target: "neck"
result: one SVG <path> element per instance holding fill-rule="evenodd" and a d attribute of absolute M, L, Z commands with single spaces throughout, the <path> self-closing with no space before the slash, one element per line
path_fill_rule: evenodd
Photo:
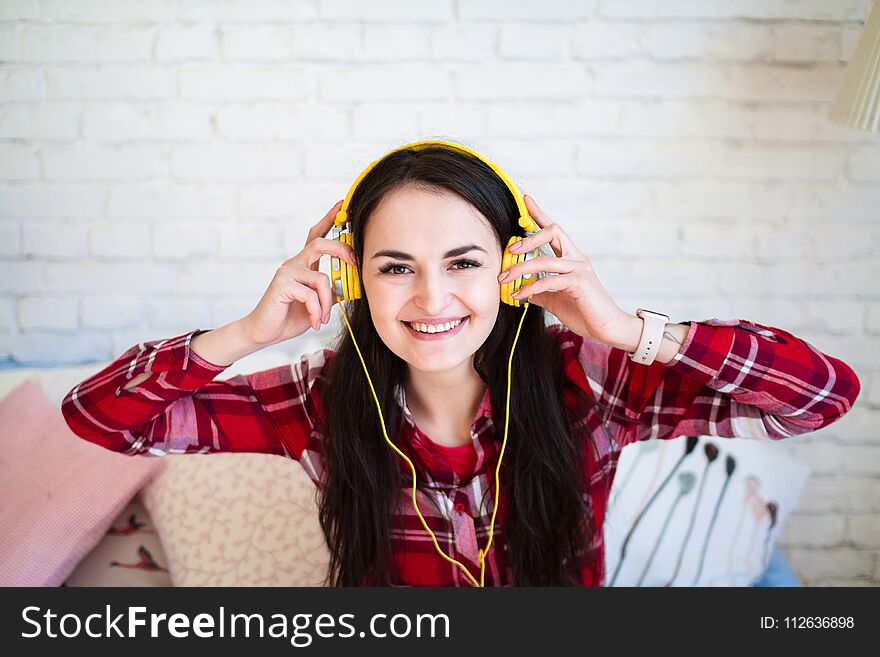
<path fill-rule="evenodd" d="M 407 405 L 420 426 L 440 427 L 442 431 L 449 432 L 454 431 L 454 442 L 461 444 L 463 440 L 470 440 L 469 431 L 473 420 L 487 387 L 473 368 L 473 357 L 458 367 L 442 372 L 427 372 L 410 369 L 405 387 Z M 430 435 L 432 439 L 441 444 L 451 444 L 450 436 L 440 435 Z"/>

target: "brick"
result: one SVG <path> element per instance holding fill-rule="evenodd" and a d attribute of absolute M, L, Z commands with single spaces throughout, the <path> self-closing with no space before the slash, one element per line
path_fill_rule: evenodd
<path fill-rule="evenodd" d="M 152 42 L 155 35 L 155 29 L 151 27 L 136 26 L 128 27 L 120 26 L 106 27 L 36 24 L 29 24 L 21 31 L 21 61 L 46 62 L 126 62 L 149 61 L 151 57 Z"/>
<path fill-rule="evenodd" d="M 201 220 L 209 219 L 227 221 L 232 219 L 236 212 L 236 192 L 227 185 L 191 185 L 183 183 L 172 184 L 163 182 L 157 183 L 124 185 L 118 184 L 110 187 L 108 191 L 108 214 L 110 218 L 118 218 L 122 220 L 139 220 L 143 219 L 160 220 L 197 218 Z"/>
<path fill-rule="evenodd" d="M 420 139 L 420 132 L 418 128 L 418 112 L 406 106 L 392 105 L 360 105 L 352 110 L 352 132 L 355 139 L 366 139 L 387 138 L 389 142 L 402 144 Z"/>
<path fill-rule="evenodd" d="M 845 525 L 845 519 L 841 516 L 818 516 L 793 514 L 789 518 L 778 541 L 781 548 L 798 547 L 806 547 L 810 548 L 839 546 L 844 539 Z"/>
<path fill-rule="evenodd" d="M 31 101 L 42 100 L 45 96 L 45 82 L 43 69 L 30 65 L 17 66 L 12 64 L 5 64 L 0 71 L 0 95 L 6 102 L 21 101 Z"/>
<path fill-rule="evenodd" d="M 430 36 L 430 47 L 434 60 L 438 61 L 461 62 L 484 62 L 497 57 L 498 43 L 498 27 L 491 24 L 471 24 L 453 23 L 448 25 L 436 25 Z"/>
<path fill-rule="evenodd" d="M 221 226 L 218 231 L 219 235 L 219 242 L 218 257 L 235 260 L 244 259 L 277 259 L 279 263 L 288 257 L 283 248 L 282 239 L 282 226 L 276 222 L 245 222 Z"/>
<path fill-rule="evenodd" d="M 331 181 L 314 181 L 279 184 L 244 184 L 241 190 L 240 211 L 241 217 L 247 219 L 282 219 L 286 221 L 306 223 L 309 227 L 319 221 L 335 202 L 343 197 L 346 190 L 341 188 L 346 184 L 351 185 L 353 177 L 341 186 Z M 303 238 L 308 231 L 303 232 Z"/>
<path fill-rule="evenodd" d="M 42 292 L 45 288 L 43 277 L 44 263 L 28 261 L 10 262 L 0 261 L 0 293 L 12 293 L 16 294 Z"/>
<path fill-rule="evenodd" d="M 23 331 L 44 330 L 52 331 L 65 330 L 75 330 L 78 326 L 78 300 L 74 298 L 54 296 L 46 297 L 26 297 L 19 300 L 18 305 L 18 312 L 19 326 Z"/>
<path fill-rule="evenodd" d="M 304 156 L 304 169 L 306 180 L 337 180 L 345 185 L 350 185 L 358 174 L 371 162 L 389 149 L 384 142 L 381 148 L 377 145 L 373 147 L 360 143 L 356 145 L 350 143 L 340 144 L 312 144 L 306 146 Z M 345 189 L 340 191 L 336 195 L 344 194 Z"/>
<path fill-rule="evenodd" d="M 105 330 L 130 328 L 141 324 L 144 316 L 142 300 L 128 295 L 113 295 L 101 294 L 82 297 L 81 306 L 82 328 L 106 331 Z"/>
<path fill-rule="evenodd" d="M 5 25 L 0 25 L 0 61 L 5 62 L 10 62 L 18 60 L 19 56 L 19 37 L 21 29 L 19 25 L 13 24 L 7 24 Z"/>
<path fill-rule="evenodd" d="M 588 87 L 588 77 L 581 67 L 555 64 L 545 64 L 519 63 L 515 65 L 509 64 L 488 65 L 484 67 L 455 70 L 455 88 L 460 98 L 471 100 L 522 100 L 532 99 L 551 100 L 579 98 L 586 95 Z"/>
<path fill-rule="evenodd" d="M 853 547 L 864 548 L 880 548 L 880 518 L 875 515 L 852 515 L 847 517 L 846 539 Z"/>
<path fill-rule="evenodd" d="M 802 309 L 805 324 L 813 327 L 824 332 L 843 335 L 860 332 L 864 324 L 865 306 L 864 302 L 850 301 L 824 300 L 820 301 L 812 300 L 801 300 L 796 304 Z"/>
<path fill-rule="evenodd" d="M 97 106 L 86 106 L 83 111 L 82 129 L 84 140 L 106 142 L 113 141 L 151 140 L 172 141 L 207 140 L 213 136 L 211 109 L 205 105 L 171 102 L 160 103 L 103 103 Z"/>
<path fill-rule="evenodd" d="M 233 294 L 254 295 L 254 304 L 271 282 L 276 269 L 281 263 L 268 262 L 256 264 L 248 263 L 237 263 L 233 266 L 229 263 L 212 263 L 187 264 L 183 265 L 177 278 L 179 292 L 185 294 L 202 294 L 217 295 L 221 290 L 223 295 Z"/>
<path fill-rule="evenodd" d="M 22 251 L 25 256 L 59 257 L 66 258 L 80 258 L 86 255 L 86 229 L 84 225 L 61 221 L 50 221 L 46 222 L 25 222 L 22 227 Z"/>
<path fill-rule="evenodd" d="M 211 327 L 209 303 L 205 300 L 198 298 L 181 298 L 179 299 L 170 299 L 150 300 L 146 305 L 146 316 L 148 320 L 148 325 L 160 331 L 172 334 L 176 331 L 180 333 L 190 330 L 194 327 Z M 254 301 L 248 311 L 253 309 Z"/>
<path fill-rule="evenodd" d="M 13 144 L 2 144 L 0 148 L 0 178 L 8 180 L 24 180 L 40 178 L 39 163 L 36 153 L 32 147 Z"/>
<path fill-rule="evenodd" d="M 642 54 L 643 50 L 639 36 L 639 28 L 635 25 L 623 23 L 588 22 L 577 24 L 572 35 L 572 57 L 576 59 L 589 60 L 616 59 L 633 57 Z"/>
<path fill-rule="evenodd" d="M 350 101 L 353 97 L 362 102 L 383 101 L 434 100 L 445 100 L 451 96 L 451 87 L 450 74 L 444 70 L 434 69 L 407 70 L 390 66 L 386 68 L 377 66 L 358 70 L 349 69 L 327 70 L 318 81 L 319 97 L 326 100 L 337 101 Z"/>
<path fill-rule="evenodd" d="M 232 105 L 221 108 L 216 114 L 217 131 L 221 136 L 231 139 L 254 140 L 329 140 L 344 139 L 349 136 L 348 114 L 344 109 L 337 106 L 324 104 L 315 104 L 304 106 L 294 107 L 287 105 L 270 105 L 252 106 Z"/>
<path fill-rule="evenodd" d="M 845 155 L 835 151 L 815 149 L 749 146 L 722 149 L 708 168 L 709 172 L 720 178 L 732 178 L 762 180 L 791 180 L 832 181 L 837 179 L 845 164 Z"/>
<path fill-rule="evenodd" d="M 773 27 L 775 34 L 775 47 L 773 57 L 776 61 L 795 62 L 836 62 L 842 60 L 842 36 L 841 31 L 837 26 L 819 25 L 813 25 L 799 23 L 778 25 Z"/>
<path fill-rule="evenodd" d="M 34 20 L 39 18 L 40 14 L 36 0 L 8 0 L 0 4 L 0 20 Z"/>
<path fill-rule="evenodd" d="M 0 137 L 5 138 L 30 139 L 71 139 L 77 136 L 79 120 L 81 110 L 79 105 L 67 103 L 46 102 L 37 104 L 9 104 L 4 107 L 0 107 Z"/>
<path fill-rule="evenodd" d="M 708 223 L 702 222 L 685 225 L 682 229 L 681 253 L 699 258 L 708 258 L 714 261 L 745 258 L 755 251 L 755 241 L 759 238 L 759 233 L 752 227 L 731 222 L 717 223 Z"/>
<path fill-rule="evenodd" d="M 612 2 L 601 2 L 597 9 L 597 15 L 610 18 L 644 20 L 649 19 L 700 18 L 792 19 L 797 20 L 861 20 L 865 19 L 863 2 L 857 1 L 853 2 L 829 3 L 822 0 L 802 0 L 796 4 L 785 0 L 742 0 L 726 3 L 680 2 L 658 4 L 649 0 L 616 0 Z"/>
<path fill-rule="evenodd" d="M 866 148 L 852 152 L 849 157 L 847 164 L 847 174 L 850 179 L 857 182 L 880 182 L 880 148 Z"/>
<path fill-rule="evenodd" d="M 626 137 L 654 137 L 675 139 L 690 138 L 726 138 L 749 139 L 753 132 L 753 124 L 764 115 L 752 109 L 713 99 L 643 99 L 633 99 L 622 101 L 604 101 L 610 107 L 617 107 L 618 135 Z M 593 115 L 589 113 L 591 121 Z"/>
<path fill-rule="evenodd" d="M 0 334 L 5 333 L 11 333 L 17 328 L 17 324 L 15 308 L 16 303 L 14 298 L 5 298 L 0 300 Z"/>
<path fill-rule="evenodd" d="M 310 83 L 308 73 L 301 67 L 291 67 L 273 66 L 265 69 L 257 65 L 227 64 L 221 65 L 193 65 L 181 66 L 178 73 L 179 97 L 186 100 L 211 101 L 239 100 L 249 102 L 261 100 L 300 101 L 310 96 Z"/>
<path fill-rule="evenodd" d="M 760 228 L 754 238 L 755 257 L 763 264 L 769 264 L 787 262 L 798 262 L 814 252 L 814 243 L 810 231 L 805 229 L 803 225 L 764 226 Z"/>
<path fill-rule="evenodd" d="M 131 259 L 144 259 L 150 256 L 150 225 L 131 223 L 103 223 L 101 224 L 91 224 L 88 229 L 88 248 L 91 255 L 100 258 L 118 259 L 122 258 Z"/>
<path fill-rule="evenodd" d="M 362 26 L 343 24 L 317 24 L 313 25 L 296 25 L 292 27 L 292 54 L 296 61 L 308 62 L 313 61 L 334 61 L 347 62 L 355 59 L 360 51 L 363 30 Z"/>
<path fill-rule="evenodd" d="M 9 353 L 19 367 L 55 367 L 78 364 L 109 363 L 111 356 L 110 344 L 112 339 L 104 333 L 91 334 L 78 332 L 68 335 L 51 332 L 42 331 L 18 335 L 10 344 Z"/>
<path fill-rule="evenodd" d="M 864 324 L 866 332 L 870 334 L 876 334 L 880 333 L 880 302 L 869 302 L 865 304 L 865 324 Z"/>
<path fill-rule="evenodd" d="M 593 177 L 638 178 L 676 178 L 702 176 L 719 157 L 719 149 L 716 145 L 702 144 L 676 144 L 613 140 L 585 142 L 578 148 L 577 173 Z"/>
<path fill-rule="evenodd" d="M 217 252 L 217 228 L 210 223 L 198 222 L 179 222 L 164 222 L 154 225 L 152 229 L 152 255 L 158 258 L 187 259 L 209 256 Z"/>
<path fill-rule="evenodd" d="M 772 57 L 775 43 L 773 30 L 770 26 L 749 24 L 662 23 L 645 25 L 639 32 L 638 38 L 643 45 L 644 51 L 649 57 L 660 60 L 694 59 L 724 61 L 739 61 L 744 62 L 766 60 Z"/>
<path fill-rule="evenodd" d="M 486 135 L 486 110 L 478 106 L 467 105 L 445 106 L 435 104 L 418 111 L 418 125 L 420 133 L 427 138 L 450 138 L 465 143 L 469 143 Z"/>
<path fill-rule="evenodd" d="M 214 21 L 247 22 L 304 21 L 317 18 L 317 0 L 301 0 L 297 2 L 289 2 L 289 0 L 252 0 L 246 4 L 233 1 L 225 0 L 220 2 L 206 3 L 181 3 L 178 9 L 178 19 L 182 21 Z"/>
<path fill-rule="evenodd" d="M 814 477 L 809 479 L 797 508 L 802 513 L 873 513 L 880 512 L 880 487 L 875 479 L 850 477 L 818 478 Z"/>
<path fill-rule="evenodd" d="M 49 22 L 78 23 L 145 23 L 172 21 L 177 18 L 177 2 L 173 0 L 152 0 L 147 3 L 120 3 L 113 0 L 79 0 L 74 3 L 63 0 L 41 0 L 40 4 L 42 20 Z"/>
<path fill-rule="evenodd" d="M 105 65 L 78 65 L 51 67 L 46 67 L 46 95 L 47 99 L 78 100 L 126 99 L 137 100 L 162 99 L 173 99 L 176 94 L 176 71 L 172 68 L 149 65 L 135 64 L 127 65 L 112 63 Z"/>
<path fill-rule="evenodd" d="M 41 157 L 45 179 L 66 181 L 77 180 L 120 180 L 133 181 L 167 177 L 169 168 L 165 154 L 160 149 L 138 147 L 125 147 L 119 148 L 90 147 L 77 149 L 65 148 L 47 148 L 42 150 Z"/>
<path fill-rule="evenodd" d="M 861 403 L 870 405 L 875 407 L 880 406 L 880 373 L 872 373 L 861 380 L 862 386 L 862 392 L 860 396 Z"/>
<path fill-rule="evenodd" d="M 478 141 L 475 145 L 478 151 L 486 155 L 494 162 L 502 163 L 503 168 L 515 181 L 519 180 L 524 184 L 524 178 L 557 177 L 568 175 L 573 170 L 576 159 L 576 146 L 569 140 L 555 140 L 545 139 L 527 143 L 516 141 L 507 141 L 495 140 L 484 146 Z"/>
<path fill-rule="evenodd" d="M 363 29 L 363 47 L 357 58 L 357 62 L 391 62 L 396 63 L 400 61 L 414 62 L 427 60 L 430 55 L 430 49 L 431 27 L 427 25 L 366 25 Z"/>
<path fill-rule="evenodd" d="M 22 251 L 21 236 L 21 224 L 10 222 L 0 222 L 0 256 L 7 257 L 21 255 Z"/>
<path fill-rule="evenodd" d="M 158 33 L 155 53 L 158 62 L 214 61 L 219 59 L 220 51 L 220 41 L 219 30 L 211 25 L 188 25 L 182 26 L 175 25 L 161 28 Z"/>
<path fill-rule="evenodd" d="M 564 59 L 569 51 L 569 44 L 572 39 L 572 31 L 570 27 L 564 24 L 554 25 L 530 24 L 511 24 L 501 26 L 499 36 L 499 47 L 501 58 L 511 60 L 555 60 Z"/>
<path fill-rule="evenodd" d="M 650 220 L 652 221 L 619 222 L 617 228 L 618 239 L 616 252 L 622 255 L 640 255 L 651 256 L 660 253 L 671 253 L 675 251 L 678 244 L 680 231 L 678 225 Z M 591 236 L 589 243 L 595 242 L 592 236 L 595 231 L 590 230 L 593 222 L 590 222 L 590 227 L 584 227 L 584 233 L 590 232 Z"/>
<path fill-rule="evenodd" d="M 220 180 L 231 181 L 254 180 L 291 180 L 299 177 L 301 168 L 299 151 L 288 148 L 260 148 L 221 145 L 216 146 L 198 146 L 174 148 L 171 152 L 171 176 L 185 180 Z"/>
<path fill-rule="evenodd" d="M 175 291 L 176 269 L 174 265 L 146 263 L 91 263 L 46 263 L 45 268 L 45 278 L 48 289 L 59 292 L 93 292 L 97 289 L 107 293 L 116 292 L 131 294 L 147 292 L 152 293 L 169 293 Z"/>
<path fill-rule="evenodd" d="M 789 548 L 786 553 L 792 565 L 798 572 L 803 577 L 810 582 L 817 580 L 831 578 L 857 578 L 870 576 L 873 563 L 873 556 L 870 552 L 851 548 L 826 548 Z"/>
<path fill-rule="evenodd" d="M 452 0 L 439 0 L 429 3 L 413 3 L 406 0 L 385 0 L 384 2 L 364 4 L 358 0 L 321 0 L 319 7 L 319 15 L 321 19 L 390 23 L 395 22 L 446 22 L 452 19 L 454 15 Z"/>
<path fill-rule="evenodd" d="M 485 20 L 497 22 L 501 16 L 506 20 L 522 20 L 531 22 L 552 21 L 565 21 L 590 17 L 593 11 L 594 2 L 585 2 L 581 0 L 549 0 L 539 3 L 506 2 L 502 0 L 476 0 L 459 4 L 459 18 L 466 21 L 475 20 Z"/>
<path fill-rule="evenodd" d="M 655 211 L 667 217 L 711 218 L 748 219 L 752 220 L 767 219 L 777 221 L 780 215 L 788 213 L 787 199 L 774 189 L 750 183 L 731 181 L 684 181 L 674 184 L 667 184 L 653 188 Z"/>
<path fill-rule="evenodd" d="M 291 31 L 287 26 L 279 25 L 224 25 L 220 31 L 220 39 L 223 58 L 228 61 L 278 61 L 290 59 L 291 54 Z"/>

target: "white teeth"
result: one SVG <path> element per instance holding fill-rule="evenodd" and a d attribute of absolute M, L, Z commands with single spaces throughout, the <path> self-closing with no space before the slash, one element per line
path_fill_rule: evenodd
<path fill-rule="evenodd" d="M 450 330 L 461 323 L 461 319 L 439 325 L 431 325 L 420 323 L 409 323 L 416 330 L 420 332 L 431 333 L 436 333 Z"/>

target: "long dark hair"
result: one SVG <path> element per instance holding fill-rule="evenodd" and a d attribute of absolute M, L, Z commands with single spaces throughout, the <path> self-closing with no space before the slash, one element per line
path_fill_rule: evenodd
<path fill-rule="evenodd" d="M 585 491 L 586 471 L 583 443 L 589 436 L 578 436 L 572 428 L 563 403 L 563 389 L 574 389 L 586 403 L 596 403 L 563 375 L 558 349 L 549 338 L 544 310 L 533 304 L 525 316 L 514 355 L 508 440 L 501 468 L 500 489 L 507 508 L 502 524 L 513 585 L 578 585 L 583 566 L 595 567 L 592 539 L 598 529 Z M 373 398 L 348 329 L 344 325 L 336 339 L 320 397 L 326 420 L 321 448 L 325 479 L 319 495 L 319 518 L 331 554 L 326 583 L 333 586 L 388 585 L 394 580 L 390 523 L 401 500 L 401 487 L 411 484 L 409 469 L 385 441 Z M 435 192 L 450 192 L 469 202 L 490 224 L 503 248 L 513 234 L 522 235 L 516 204 L 508 188 L 485 163 L 465 152 L 434 146 L 416 150 L 406 149 L 388 155 L 365 176 L 351 199 L 349 214 L 358 262 L 364 262 L 364 233 L 371 214 L 386 194 L 407 184 Z M 389 438 L 402 429 L 404 419 L 394 394 L 396 384 L 404 384 L 408 366 L 383 343 L 371 320 L 368 297 L 362 285 L 362 300 L 342 302 L 379 399 Z M 495 327 L 474 356 L 474 369 L 490 390 L 494 426 L 503 428 L 509 354 L 523 309 L 501 304 Z"/>

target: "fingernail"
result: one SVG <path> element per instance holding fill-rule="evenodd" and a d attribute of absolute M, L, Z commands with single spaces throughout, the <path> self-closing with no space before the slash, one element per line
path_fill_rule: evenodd
<path fill-rule="evenodd" d="M 500 282 L 504 280 L 508 277 L 509 273 L 509 270 L 505 270 L 505 271 L 501 273 L 498 277 L 498 281 Z"/>
<path fill-rule="evenodd" d="M 519 250 L 521 247 L 522 243 L 523 242 L 519 241 L 509 247 L 509 251 L 513 252 Z"/>

